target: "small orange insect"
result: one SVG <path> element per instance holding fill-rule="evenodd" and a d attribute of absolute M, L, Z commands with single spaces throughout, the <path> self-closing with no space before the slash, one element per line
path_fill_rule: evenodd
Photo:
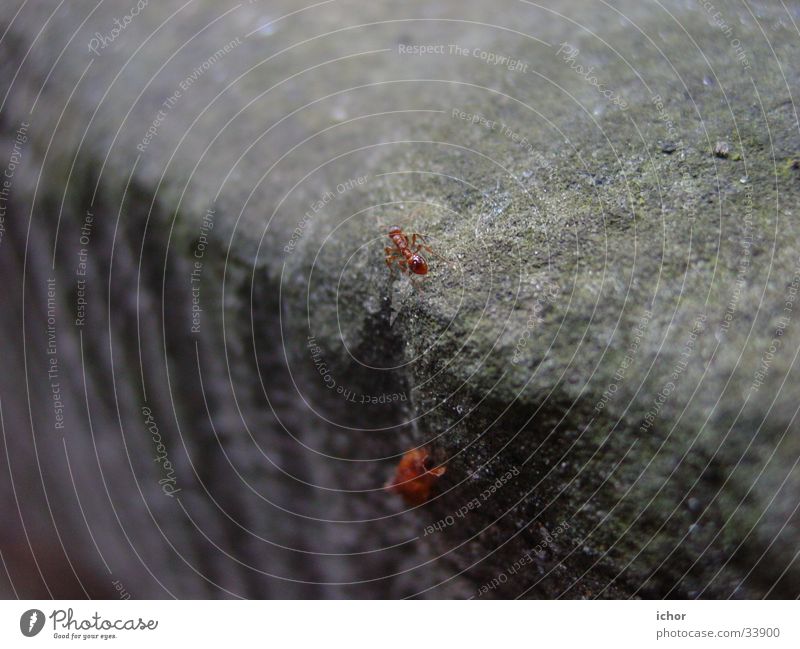
<path fill-rule="evenodd" d="M 424 237 L 418 233 L 412 233 L 410 244 L 408 237 L 399 226 L 393 226 L 389 229 L 388 236 L 394 243 L 394 247 L 389 246 L 385 247 L 387 265 L 392 271 L 395 263 L 402 272 L 407 274 L 412 273 L 419 275 L 424 275 L 428 273 L 428 264 L 425 258 L 420 254 L 420 250 L 424 250 L 432 254 L 437 255 L 426 243 L 418 243 L 417 239 L 425 241 Z"/>
<path fill-rule="evenodd" d="M 434 485 L 446 471 L 446 466 L 432 467 L 429 451 L 423 447 L 406 452 L 399 462 L 395 472 L 394 478 L 385 484 L 385 489 L 402 496 L 406 503 L 410 505 L 420 505 L 428 500 Z"/>

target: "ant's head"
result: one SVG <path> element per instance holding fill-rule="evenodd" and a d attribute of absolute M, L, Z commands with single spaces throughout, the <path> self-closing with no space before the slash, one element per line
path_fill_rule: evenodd
<path fill-rule="evenodd" d="M 410 259 L 408 263 L 409 267 L 412 272 L 416 274 L 423 275 L 427 274 L 428 270 L 428 265 L 425 259 L 421 255 L 417 254 L 413 254 Z"/>

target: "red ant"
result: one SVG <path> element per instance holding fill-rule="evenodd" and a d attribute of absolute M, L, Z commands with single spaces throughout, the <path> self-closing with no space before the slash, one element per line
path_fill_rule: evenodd
<path fill-rule="evenodd" d="M 385 247 L 386 257 L 385 261 L 390 270 L 394 270 L 393 264 L 397 264 L 402 273 L 424 275 L 428 273 L 429 265 L 419 250 L 424 250 L 436 256 L 440 256 L 424 243 L 418 243 L 417 238 L 425 242 L 424 237 L 418 233 L 412 233 L 410 244 L 408 237 L 399 226 L 393 226 L 389 229 L 388 236 L 394 243 L 394 247 L 389 246 Z"/>
<path fill-rule="evenodd" d="M 396 468 L 394 477 L 385 485 L 385 489 L 398 494 L 410 505 L 420 505 L 428 500 L 435 484 L 446 471 L 446 467 L 442 465 L 434 467 L 427 449 L 423 447 L 410 450 L 404 454 Z"/>

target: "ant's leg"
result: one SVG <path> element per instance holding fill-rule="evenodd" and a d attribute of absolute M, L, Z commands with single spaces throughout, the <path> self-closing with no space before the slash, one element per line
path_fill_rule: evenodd
<path fill-rule="evenodd" d="M 424 250 L 429 253 L 445 261 L 449 261 L 444 257 L 436 252 L 429 246 L 424 236 L 418 233 L 413 233 L 411 240 L 410 247 L 414 249 L 415 252 L 419 252 L 419 250 Z M 418 237 L 423 243 L 418 243 L 417 241 Z"/>
<path fill-rule="evenodd" d="M 386 255 L 385 262 L 391 273 L 391 276 L 394 277 L 395 273 L 395 262 L 398 262 L 398 258 L 395 250 L 389 247 L 386 247 L 385 250 Z"/>
<path fill-rule="evenodd" d="M 394 247 L 388 246 L 384 248 L 387 258 L 397 259 L 400 261 L 405 261 L 405 258 L 401 251 Z"/>
<path fill-rule="evenodd" d="M 401 271 L 409 276 L 409 281 L 415 290 L 422 291 L 421 284 L 419 284 L 412 279 L 413 274 L 409 270 L 408 263 L 405 257 L 396 249 L 386 247 L 386 263 L 392 272 L 392 277 L 394 277 L 394 263 Z"/>
<path fill-rule="evenodd" d="M 407 273 L 408 269 L 406 264 L 406 260 L 397 250 L 387 246 L 385 249 L 386 256 L 385 261 L 393 276 L 394 276 L 395 263 L 402 273 Z"/>
<path fill-rule="evenodd" d="M 413 233 L 411 239 L 410 246 L 416 246 L 418 250 L 421 248 L 433 253 L 433 252 L 427 244 L 427 240 L 422 234 L 418 233 Z M 417 239 L 421 240 L 424 243 L 418 243 Z"/>

